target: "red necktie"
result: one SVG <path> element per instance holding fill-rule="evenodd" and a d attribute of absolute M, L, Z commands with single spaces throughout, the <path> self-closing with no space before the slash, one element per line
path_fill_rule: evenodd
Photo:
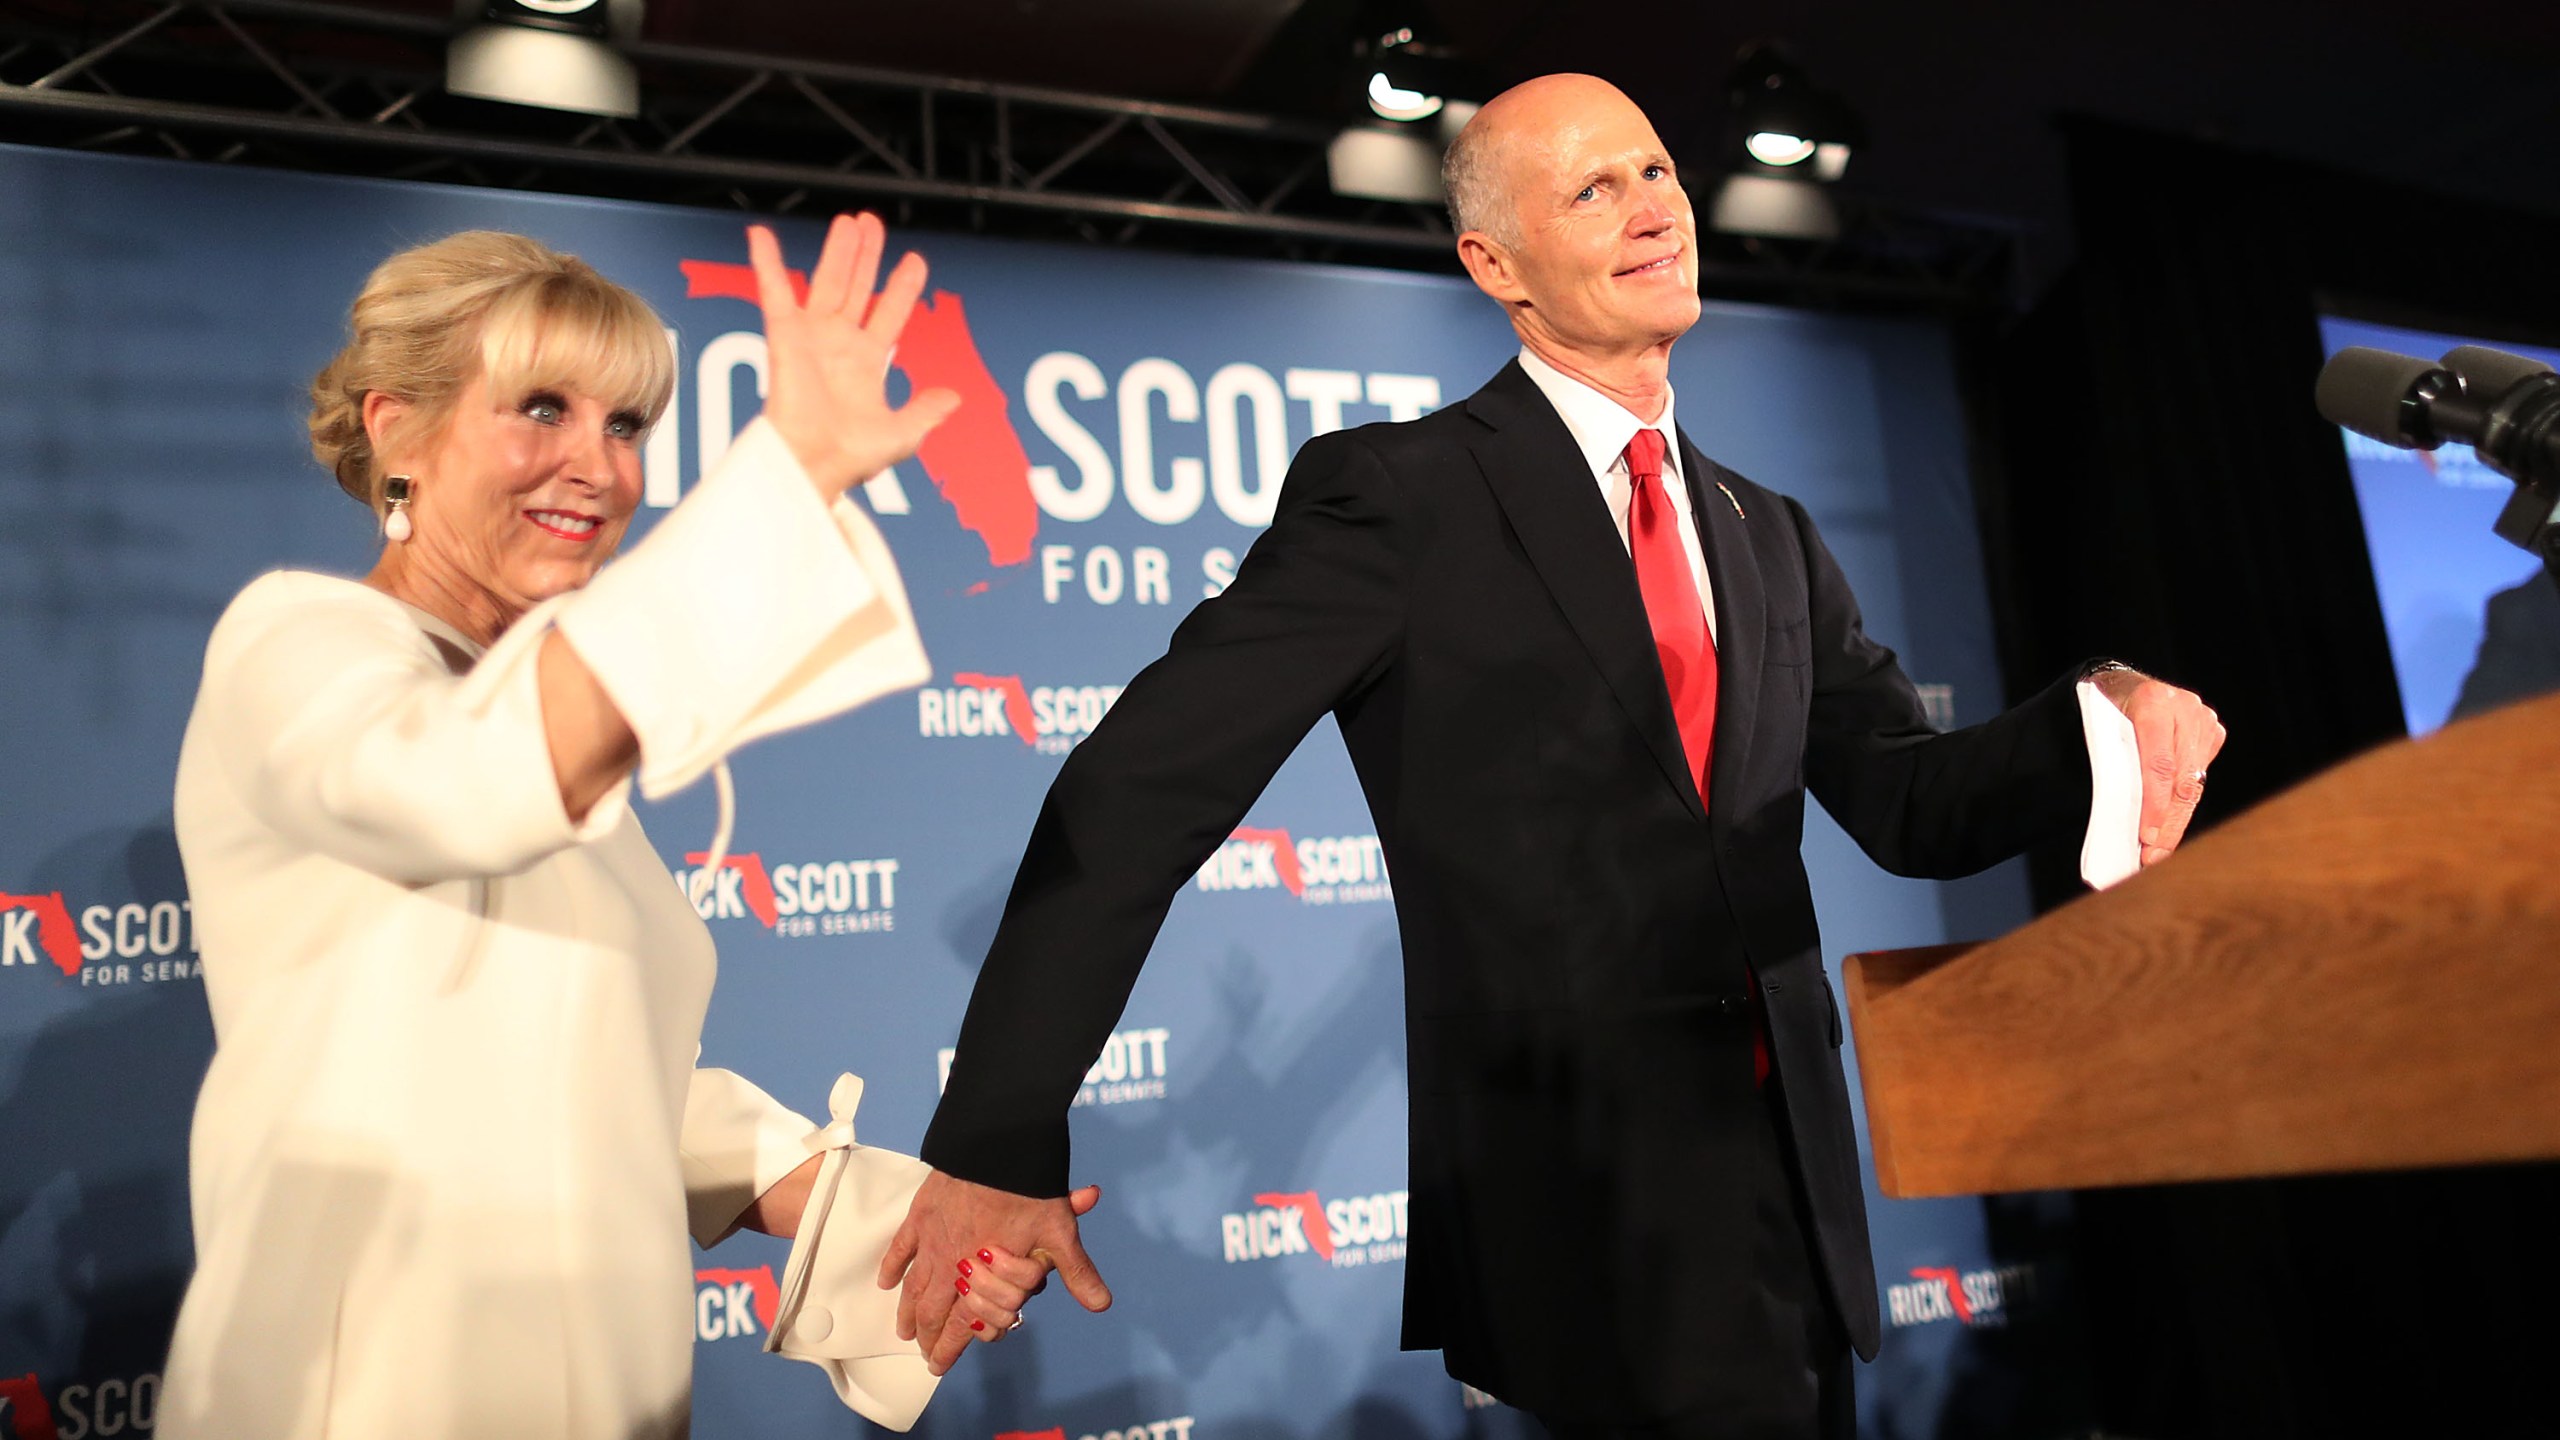
<path fill-rule="evenodd" d="M 1639 429 L 1625 450 L 1633 490 L 1628 511 L 1629 546 L 1685 754 L 1702 803 L 1707 794 L 1717 695 L 1717 658 L 1706 625 L 1704 608 L 1679 534 L 1677 515 L 1665 491 L 1662 469 L 1666 443 L 1658 429 Z"/>
<path fill-rule="evenodd" d="M 1679 537 L 1677 515 L 1666 493 L 1662 468 L 1667 444 L 1659 431 L 1648 427 L 1637 431 L 1625 451 L 1632 486 L 1628 518 L 1629 547 L 1686 759 L 1703 805 L 1708 792 L 1718 685 L 1717 659 L 1690 564 Z M 1758 1000 L 1756 978 L 1745 972 L 1753 997 L 1755 1084 L 1765 1081 L 1769 1068 L 1766 1034 Z"/>

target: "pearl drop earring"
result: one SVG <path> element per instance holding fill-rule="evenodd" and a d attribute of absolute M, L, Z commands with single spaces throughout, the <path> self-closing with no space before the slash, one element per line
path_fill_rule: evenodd
<path fill-rule="evenodd" d="M 384 478 L 384 498 L 388 508 L 383 524 L 383 534 L 394 543 L 406 543 L 413 535 L 413 526 L 407 510 L 411 497 L 412 476 L 395 475 Z"/>

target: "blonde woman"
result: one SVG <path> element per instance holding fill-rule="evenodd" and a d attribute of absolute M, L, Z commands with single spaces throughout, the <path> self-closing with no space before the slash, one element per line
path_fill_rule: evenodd
<path fill-rule="evenodd" d="M 749 231 L 770 348 L 770 403 L 690 497 L 609 569 L 640 498 L 640 445 L 673 385 L 665 333 L 645 304 L 578 261 L 522 237 L 474 231 L 386 260 L 352 306 L 352 340 L 314 383 L 312 448 L 342 487 L 381 516 L 386 544 L 364 581 L 278 571 L 248 585 L 216 624 L 178 768 L 174 819 L 196 915 L 218 1045 L 195 1112 L 190 1175 L 198 1263 L 175 1332 L 160 1423 L 163 1437 L 637 1437 L 682 1435 L 688 1422 L 692 1286 L 686 1233 L 708 1245 L 741 1225 L 796 1237 L 776 1339 L 825 1367 L 855 1409 L 904 1429 L 934 1385 L 871 1276 L 923 1167 L 849 1144 L 857 1080 L 841 1081 L 825 1132 L 730 1072 L 693 1068 L 714 971 L 712 942 L 628 807 L 692 782 L 738 745 L 922 682 L 930 672 L 894 562 L 848 489 L 907 456 L 958 402 L 932 390 L 893 410 L 882 391 L 888 356 L 925 278 L 908 255 L 872 304 L 884 235 L 866 215 L 834 222 L 804 303 L 795 300 L 772 233 Z M 1043 1267 L 988 1250 L 966 1301 L 986 1340 L 1008 1331 Z"/>

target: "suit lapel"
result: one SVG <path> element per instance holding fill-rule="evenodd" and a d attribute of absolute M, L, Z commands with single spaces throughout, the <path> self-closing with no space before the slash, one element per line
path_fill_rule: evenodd
<path fill-rule="evenodd" d="M 1714 594 L 1717 622 L 1717 712 L 1710 770 L 1710 814 L 1723 812 L 1748 761 L 1766 642 L 1766 596 L 1748 528 L 1750 522 L 1718 483 L 1723 475 L 1683 433 L 1680 438 L 1683 470 Z"/>
<path fill-rule="evenodd" d="M 1690 776 L 1633 569 L 1583 457 L 1562 421 L 1515 360 L 1466 402 L 1469 413 L 1491 429 L 1470 442 L 1483 473 L 1540 578 L 1684 803 L 1701 819 L 1706 814 Z"/>

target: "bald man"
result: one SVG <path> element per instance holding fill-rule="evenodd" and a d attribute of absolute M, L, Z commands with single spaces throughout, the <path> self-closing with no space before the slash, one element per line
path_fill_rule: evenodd
<path fill-rule="evenodd" d="M 1698 315 L 1695 217 L 1667 154 L 1642 112 L 1605 81 L 1553 75 L 1507 92 L 1476 114 L 1445 162 L 1461 260 L 1518 332 L 1519 356 L 1465 402 L 1425 418 L 1321 436 L 1295 457 L 1272 521 L 1223 595 L 1200 606 L 1065 763 L 1046 800 L 972 1000 L 924 1156 L 935 1166 L 882 1273 L 938 1367 L 971 1338 L 948 1304 L 956 1264 L 988 1241 L 1054 1257 L 1069 1288 L 1094 1309 L 1109 1299 L 1077 1241 L 1067 1195 L 1068 1109 L 1083 1073 L 1115 1024 L 1169 904 L 1319 717 L 1336 716 L 1393 873 L 1406 976 L 1412 1106 L 1404 1348 L 1444 1350 L 1449 1372 L 1575 1435 L 1844 1437 L 1853 1433 L 1849 1352 L 1876 1352 L 1876 1295 L 1833 998 L 1798 849 L 1807 789 L 1880 865 L 1900 875 L 1959 876 L 2091 822 L 2091 735 L 2128 714 L 2143 763 L 2142 860 L 2176 846 L 2222 731 L 2196 697 L 2116 666 L 2069 677 L 1987 724 L 1937 734 L 1892 653 L 1865 636 L 1847 583 L 1798 504 L 1713 463 L 1676 431 L 1667 356 Z"/>

